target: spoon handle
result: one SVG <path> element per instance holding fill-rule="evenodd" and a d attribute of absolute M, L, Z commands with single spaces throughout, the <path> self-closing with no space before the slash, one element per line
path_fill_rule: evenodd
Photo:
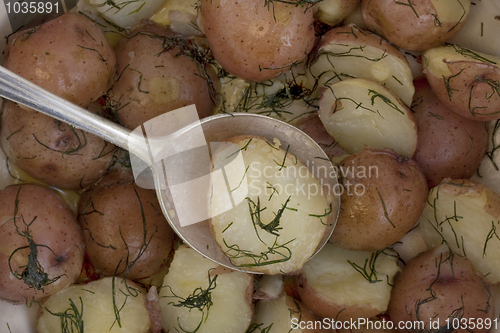
<path fill-rule="evenodd" d="M 135 138 L 131 131 L 111 121 L 92 113 L 45 90 L 1 66 L 0 67 L 0 96 L 50 116 L 75 127 L 93 134 L 100 137 L 109 142 L 128 150 L 132 153 L 140 156 L 141 144 L 141 138 Z"/>

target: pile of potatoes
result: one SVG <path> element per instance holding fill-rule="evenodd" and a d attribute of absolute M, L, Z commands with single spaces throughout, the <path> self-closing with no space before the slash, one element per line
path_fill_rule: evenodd
<path fill-rule="evenodd" d="M 40 25 L 32 25 L 8 36 L 3 66 L 67 100 L 133 130 L 165 112 L 195 103 L 200 119 L 217 113 L 248 112 L 281 119 L 305 131 L 323 148 L 337 170 L 341 208 L 334 232 L 322 250 L 309 260 L 325 230 L 323 220 L 329 209 L 324 197 L 313 202 L 275 192 L 270 196 L 249 195 L 236 210 L 212 218 L 210 226 L 220 246 L 237 265 L 258 265 L 254 275 L 215 264 L 181 242 L 164 217 L 154 191 L 136 186 L 127 153 L 103 140 L 10 101 L 3 101 L 0 137 L 4 167 L 0 177 L 0 328 L 18 332 L 243 332 L 497 332 L 500 277 L 500 157 L 496 151 L 500 144 L 500 45 L 495 35 L 500 28 L 500 3 L 472 0 L 316 0 L 266 1 L 178 0 L 111 3 L 97 0 L 81 0 L 73 11 Z M 233 138 L 234 142 L 255 160 L 274 165 L 279 154 L 283 168 L 303 167 L 291 155 L 258 138 Z M 269 245 L 277 233 L 287 235 L 289 243 L 309 231 L 316 236 L 291 248 L 301 256 L 284 256 Z M 256 232 L 255 215 L 280 224 L 266 234 Z M 252 246 L 263 258 L 232 256 L 230 251 L 246 254 Z M 28 313 L 30 326 L 8 314 Z M 314 213 L 298 215 L 299 206 L 314 208 Z M 214 154 L 214 169 L 222 162 Z"/>

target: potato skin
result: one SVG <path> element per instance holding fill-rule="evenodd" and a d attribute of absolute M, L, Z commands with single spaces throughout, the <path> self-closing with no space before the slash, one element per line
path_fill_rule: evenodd
<path fill-rule="evenodd" d="M 35 111 L 22 109 L 12 102 L 8 101 L 4 103 L 0 134 L 0 141 L 3 149 L 10 161 L 36 179 L 53 186 L 64 189 L 79 189 L 84 188 L 95 182 L 102 177 L 113 161 L 115 146 L 94 135 L 73 128 L 55 119 Z M 88 110 L 97 113 L 100 108 L 97 104 L 91 104 Z"/>
<path fill-rule="evenodd" d="M 165 30 L 158 25 L 148 24 L 138 30 L 129 37 L 122 40 L 115 48 L 120 76 L 109 92 L 111 106 L 117 113 L 119 121 L 127 128 L 134 129 L 151 119 L 164 113 L 188 105 L 195 104 L 200 118 L 208 116 L 213 112 L 214 104 L 210 95 L 208 82 L 194 60 L 185 55 L 178 55 L 182 50 L 176 46 L 169 50 L 164 49 L 169 45 L 168 40 L 178 36 L 169 35 Z M 213 75 L 211 68 L 207 66 L 207 73 Z"/>
<path fill-rule="evenodd" d="M 419 141 L 414 157 L 427 178 L 429 188 L 436 186 L 445 178 L 459 179 L 472 177 L 479 166 L 486 152 L 488 138 L 488 134 L 485 123 L 470 120 L 462 117 L 445 106 L 433 92 L 425 77 L 415 81 L 416 92 L 412 108 L 417 124 Z"/>
<path fill-rule="evenodd" d="M 400 156 L 390 150 L 380 150 L 368 148 L 344 159 L 340 164 L 341 182 L 346 189 L 341 197 L 341 211 L 335 228 L 330 241 L 344 248 L 352 250 L 371 251 L 380 250 L 395 243 L 401 238 L 415 225 L 424 207 L 428 191 L 425 177 L 415 161 Z"/>
<path fill-rule="evenodd" d="M 494 87 L 500 80 L 500 67 L 493 63 L 500 58 L 491 56 L 494 60 L 489 59 L 489 55 L 482 55 L 486 61 L 479 61 L 468 58 L 461 59 L 456 61 L 447 59 L 443 57 L 442 62 L 445 63 L 450 72 L 446 75 L 433 73 L 428 66 L 430 61 L 434 60 L 431 52 L 425 52 L 423 56 L 424 73 L 433 90 L 443 104 L 461 116 L 471 120 L 480 121 L 488 121 L 500 119 L 500 97 Z M 445 47 L 457 49 L 457 53 L 470 52 L 475 52 L 452 45 Z"/>
<path fill-rule="evenodd" d="M 84 16 L 76 13 L 68 12 L 58 18 L 36 27 L 19 32 L 10 37 L 5 52 L 6 56 L 4 66 L 8 69 L 49 91 L 78 105 L 85 107 L 104 94 L 113 82 L 116 68 L 116 59 L 113 50 L 96 24 Z"/>
<path fill-rule="evenodd" d="M 429 250 L 410 260 L 401 273 L 395 279 L 388 310 L 390 318 L 395 322 L 420 320 L 424 322 L 425 328 L 429 329 L 430 321 L 435 322 L 439 319 L 439 331 L 445 332 L 471 332 L 467 329 L 446 329 L 446 319 L 461 318 L 465 318 L 469 327 L 469 317 L 475 324 L 480 319 L 493 318 L 495 311 L 490 287 L 483 279 L 482 275 L 475 272 L 472 263 L 468 259 L 453 253 L 444 245 L 437 248 Z M 489 332 L 484 326 L 483 329 L 475 328 L 473 332 Z M 406 330 L 400 332 L 422 332 L 416 329 Z"/>
<path fill-rule="evenodd" d="M 410 51 L 423 51 L 442 44 L 455 35 L 463 24 L 469 12 L 470 5 L 470 1 L 465 1 L 464 15 L 459 22 L 443 22 L 435 23 L 440 19 L 440 14 L 433 5 L 432 0 L 411 0 L 412 6 L 408 5 L 406 1 L 399 3 L 393 0 L 361 0 L 361 9 L 362 17 L 368 29 L 375 31 L 391 42 L 398 46 Z"/>
<path fill-rule="evenodd" d="M 123 275 L 127 273 L 127 278 L 134 280 L 149 277 L 160 270 L 165 265 L 173 245 L 174 233 L 163 215 L 154 191 L 141 188 L 132 183 L 106 187 L 96 187 L 84 193 L 80 202 L 78 220 L 82 228 L 88 256 L 97 273 L 103 276 Z M 144 215 L 144 221 L 141 213 L 141 204 Z"/>
<path fill-rule="evenodd" d="M 267 6 L 261 1 L 200 0 L 199 19 L 209 43 L 214 56 L 224 69 L 230 73 L 247 80 L 261 82 L 272 78 L 289 69 L 292 64 L 304 60 L 314 45 L 313 8 L 305 9 L 304 7 L 275 2 Z"/>
<path fill-rule="evenodd" d="M 56 193 L 45 187 L 31 184 L 11 185 L 0 192 L 0 241 L 2 245 L 0 249 L 0 299 L 16 304 L 30 302 L 50 295 L 66 287 L 75 281 L 81 272 L 83 262 L 84 246 L 81 231 L 74 217 L 68 207 Z M 33 287 L 29 287 L 24 281 L 13 277 L 9 265 L 9 257 L 12 271 L 20 273 L 26 270 L 23 266 L 27 265 L 29 255 L 34 255 L 34 251 L 27 248 L 20 250 L 20 248 L 30 246 L 27 237 L 19 235 L 18 232 L 31 236 L 38 252 L 36 258 L 43 269 L 48 275 L 42 290 L 37 290 Z M 35 275 L 32 271 L 27 275 L 34 279 Z M 55 282 L 47 283 L 56 277 L 60 277 Z M 29 223 L 29 230 L 25 227 Z M 40 279 L 41 273 L 36 275 Z M 14 223 L 14 211 L 16 218 Z"/>

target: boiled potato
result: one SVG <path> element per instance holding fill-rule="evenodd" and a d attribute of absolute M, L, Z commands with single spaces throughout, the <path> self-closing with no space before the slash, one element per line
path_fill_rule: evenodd
<path fill-rule="evenodd" d="M 362 150 L 367 146 L 375 148 L 389 148 L 401 155 L 412 158 L 417 146 L 417 128 L 411 111 L 392 93 L 380 84 L 363 79 L 349 79 L 334 84 L 324 90 L 319 102 L 319 116 L 327 131 L 348 153 L 354 153 Z"/>
<path fill-rule="evenodd" d="M 479 121 L 486 121 L 500 119 L 500 95 L 498 86 L 500 78 L 500 57 L 486 54 L 467 49 L 457 45 L 447 45 L 428 50 L 421 55 L 425 74 L 433 90 L 442 103 L 458 114 L 469 119 Z"/>
<path fill-rule="evenodd" d="M 359 4 L 361 0 L 326 0 L 319 2 L 318 10 L 315 14 L 315 18 L 322 22 L 327 24 L 333 26 L 339 23 L 351 13 Z"/>
<path fill-rule="evenodd" d="M 327 244 L 318 254 L 305 264 L 301 274 L 298 278 L 299 292 L 302 302 L 314 313 L 323 318 L 330 318 L 340 321 L 362 318 L 370 318 L 385 312 L 388 306 L 392 287 L 392 281 L 396 273 L 400 271 L 395 253 L 389 250 L 372 252 L 352 251 L 343 249 L 332 244 Z"/>
<path fill-rule="evenodd" d="M 428 250 L 427 244 L 425 242 L 422 233 L 419 226 L 417 226 L 412 229 L 391 247 L 395 251 L 396 251 L 400 259 L 405 263 L 417 255 Z"/>
<path fill-rule="evenodd" d="M 84 251 L 84 246 L 81 231 L 69 208 L 55 192 L 45 187 L 29 184 L 10 186 L 0 192 L 0 299 L 16 304 L 29 303 L 50 295 L 72 284 L 78 277 L 82 268 Z"/>
<path fill-rule="evenodd" d="M 494 1 L 474 1 L 470 9 L 470 13 L 465 23 L 455 36 L 451 38 L 448 42 L 453 44 L 457 44 L 470 49 L 479 51 L 488 54 L 492 54 L 500 56 L 500 41 L 498 38 L 497 33 L 500 29 L 500 21 L 497 16 L 500 12 L 500 2 Z"/>
<path fill-rule="evenodd" d="M 83 231 L 84 239 L 88 256 L 97 273 L 103 276 L 115 276 L 122 275 L 133 280 L 149 278 L 160 272 L 167 262 L 174 241 L 174 233 L 163 215 L 157 199 L 155 191 L 141 188 L 133 183 L 129 183 L 106 187 L 98 186 L 84 193 L 79 205 L 79 215 L 78 219 Z"/>
<path fill-rule="evenodd" d="M 315 59 L 310 66 L 311 74 L 317 79 L 320 86 L 329 86 L 337 82 L 354 77 L 368 79 L 380 83 L 399 97 L 408 107 L 411 103 L 414 91 L 411 68 L 403 54 L 390 44 L 377 35 L 368 32 L 360 29 L 353 24 L 334 28 L 321 37 L 320 46 Z"/>
<path fill-rule="evenodd" d="M 187 37 L 192 36 L 198 36 L 202 34 L 196 23 L 197 21 L 197 0 L 171 0 L 165 1 L 164 5 L 157 11 L 151 19 L 154 22 L 163 25 L 168 25 L 172 31 L 179 33 L 182 35 Z"/>
<path fill-rule="evenodd" d="M 47 333 L 84 332 L 136 333 L 149 333 L 151 323 L 148 311 L 146 307 L 146 294 L 136 285 L 130 281 L 118 278 L 109 277 L 81 285 L 73 285 L 58 292 L 41 303 L 41 310 L 36 327 L 38 333 Z"/>
<path fill-rule="evenodd" d="M 470 260 L 452 252 L 447 246 L 443 246 L 432 249 L 414 258 L 403 268 L 402 273 L 395 278 L 388 310 L 389 315 L 394 322 L 408 322 L 419 323 L 408 329 L 400 329 L 399 332 L 421 332 L 425 331 L 440 332 L 472 332 L 488 332 L 485 326 L 481 327 L 472 327 L 487 319 L 492 320 L 495 312 L 490 286 L 485 282 L 481 274 L 477 274 Z"/>
<path fill-rule="evenodd" d="M 202 256 L 194 250 L 182 244 L 176 251 L 169 272 L 165 277 L 160 293 L 160 304 L 162 312 L 163 328 L 166 332 L 182 331 L 192 331 L 226 333 L 245 332 L 249 326 L 252 318 L 253 308 L 252 302 L 253 282 L 252 275 L 220 266 Z"/>
<path fill-rule="evenodd" d="M 411 230 L 418 220 L 423 209 L 427 195 L 427 186 L 424 175 L 414 161 L 400 156 L 389 150 L 366 149 L 342 160 L 339 166 L 339 173 L 340 181 L 344 188 L 341 198 L 341 211 L 335 228 L 330 240 L 342 247 L 353 250 L 369 251 L 380 250 L 395 243 Z"/>
<path fill-rule="evenodd" d="M 255 307 L 255 314 L 253 318 L 252 323 L 249 329 L 250 332 L 259 332 L 274 333 L 289 332 L 292 328 L 293 332 L 308 333 L 321 333 L 332 332 L 328 329 L 323 329 L 324 324 L 320 323 L 316 318 L 302 303 L 287 295 L 283 295 L 275 300 L 260 300 Z"/>
<path fill-rule="evenodd" d="M 467 119 L 460 116 L 441 103 L 432 90 L 426 80 L 422 79 L 415 81 L 416 91 L 412 107 L 418 128 L 418 143 L 414 158 L 420 166 L 426 177 L 430 188 L 436 186 L 445 178 L 463 179 L 472 177 L 479 165 L 486 152 L 488 136 L 487 130 L 484 123 Z"/>
<path fill-rule="evenodd" d="M 38 26 L 18 32 L 10 37 L 5 52 L 5 58 L 4 67 L 49 91 L 69 101 L 79 105 L 85 107 L 105 93 L 113 82 L 116 69 L 116 59 L 113 50 L 96 24 L 83 15 L 69 12 L 62 16 Z"/>
<path fill-rule="evenodd" d="M 260 279 L 256 279 L 255 286 L 256 284 L 255 291 L 253 297 L 254 299 L 258 299 L 273 300 L 279 298 L 284 292 L 284 283 L 282 275 L 261 275 Z"/>
<path fill-rule="evenodd" d="M 115 146 L 94 135 L 82 131 L 36 111 L 22 109 L 10 100 L 4 103 L 2 119 L 0 130 L 0 140 L 2 147 L 10 162 L 17 166 L 34 178 L 52 186 L 64 189 L 82 189 L 99 180 L 109 168 L 114 160 Z M 93 113 L 100 114 L 101 110 L 99 104 L 93 103 L 87 109 Z"/>
<path fill-rule="evenodd" d="M 482 184 L 467 180 L 444 180 L 441 184 L 431 190 L 419 222 L 426 244 L 431 248 L 435 247 L 446 241 L 453 251 L 470 259 L 476 269 L 480 271 L 490 283 L 500 283 L 500 239 L 497 235 L 496 229 L 500 222 L 500 213 L 498 209 L 500 205 L 500 195 Z"/>
<path fill-rule="evenodd" d="M 313 13 L 314 9 L 310 4 L 300 5 L 278 2 L 269 3 L 250 1 L 242 1 L 201 0 L 199 8 L 199 23 L 207 38 L 215 58 L 226 71 L 238 77 L 251 81 L 261 82 L 277 76 L 282 72 L 287 70 L 294 64 L 304 60 L 313 47 L 314 41 Z"/>
<path fill-rule="evenodd" d="M 288 151 L 291 147 L 281 147 L 278 141 L 271 143 L 259 137 L 236 137 L 227 141 L 239 146 L 237 151 L 241 151 L 245 169 L 226 169 L 226 174 L 230 175 L 229 184 L 232 189 L 248 187 L 248 194 L 240 200 L 235 200 L 235 207 L 227 211 L 223 210 L 227 202 L 226 196 L 218 195 L 218 190 L 214 187 L 211 203 L 213 215 L 210 224 L 215 238 L 222 250 L 235 266 L 257 272 L 269 274 L 292 274 L 298 272 L 306 261 L 313 255 L 328 230 L 328 225 L 334 217 L 332 213 L 332 199 L 316 178 L 306 166 Z M 213 154 L 214 171 L 228 165 L 228 159 L 235 154 L 234 147 L 220 149 Z"/>
<path fill-rule="evenodd" d="M 109 92 L 110 106 L 116 113 L 120 122 L 129 129 L 134 129 L 141 125 L 145 122 L 169 111 L 177 109 L 188 105 L 195 104 L 200 118 L 210 115 L 214 106 L 209 89 L 213 81 L 210 76 L 212 72 L 210 67 L 205 67 L 206 71 L 200 71 L 199 67 L 193 54 L 189 53 L 189 47 L 197 47 L 179 37 L 175 37 L 159 26 L 151 24 L 135 32 L 132 36 L 121 41 L 115 48 L 120 76 L 117 81 Z"/>
<path fill-rule="evenodd" d="M 385 0 L 371 1 L 373 0 L 362 0 L 361 4 L 362 16 L 367 27 L 381 35 L 389 41 L 398 46 L 411 51 L 423 51 L 442 44 L 456 34 L 464 23 L 469 13 L 471 4 L 471 0 L 407 0 L 403 1 Z"/>

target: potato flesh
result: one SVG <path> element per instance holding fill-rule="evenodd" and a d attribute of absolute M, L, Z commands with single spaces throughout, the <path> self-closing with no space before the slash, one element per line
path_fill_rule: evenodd
<path fill-rule="evenodd" d="M 459 22 L 463 20 L 466 13 L 470 11 L 471 4 L 471 0 L 430 0 L 431 4 L 435 9 L 437 13 L 438 18 L 440 23 L 450 23 Z"/>
<path fill-rule="evenodd" d="M 306 278 L 309 285 L 326 299 L 333 303 L 348 306 L 365 305 L 369 304 L 373 308 L 379 310 L 381 313 L 387 310 L 390 297 L 392 280 L 394 275 L 401 270 L 397 265 L 397 259 L 380 253 L 375 262 L 376 282 L 370 282 L 348 262 L 350 262 L 361 267 L 365 266 L 365 262 L 370 260 L 374 253 L 361 251 L 352 251 L 343 249 L 332 244 L 328 243 L 320 252 L 304 265 L 303 273 Z M 370 268 L 366 272 L 371 273 Z"/>
<path fill-rule="evenodd" d="M 68 312 L 71 316 L 76 314 L 71 308 L 71 300 L 73 302 L 84 324 L 85 332 L 100 333 L 147 333 L 150 326 L 149 314 L 145 305 L 145 295 L 131 285 L 126 286 L 123 279 L 115 279 L 115 288 L 113 292 L 113 278 L 105 278 L 85 285 L 74 285 L 60 291 L 49 298 L 42 307 L 54 313 Z M 37 327 L 38 333 L 54 333 L 61 332 L 61 318 L 45 311 L 38 320 Z M 115 312 L 113 300 L 119 310 L 120 324 L 116 323 L 117 316 Z M 72 316 L 74 321 L 79 316 Z"/>
<path fill-rule="evenodd" d="M 389 148 L 401 155 L 408 157 L 412 157 L 416 149 L 417 143 L 417 129 L 410 112 L 385 88 L 375 83 L 362 79 L 351 79 L 336 83 L 324 92 L 319 103 L 319 116 L 326 129 L 339 144 L 349 153 L 354 153 L 363 149 L 367 146 L 375 148 Z M 379 98 L 377 94 L 384 96 Z M 384 97 L 388 101 L 384 103 Z"/>
<path fill-rule="evenodd" d="M 457 44 L 471 49 L 489 54 L 494 54 L 500 57 L 500 40 L 497 35 L 497 34 L 500 29 L 500 22 L 497 18 L 500 11 L 500 2 L 494 1 L 475 1 L 473 6 L 471 6 L 469 15 L 463 26 L 454 37 L 447 42 L 454 44 Z"/>
<path fill-rule="evenodd" d="M 214 275 L 221 267 L 217 268 L 217 264 L 203 257 L 194 250 L 182 245 L 176 252 L 168 274 L 166 276 L 160 292 L 160 304 L 162 311 L 163 330 L 173 332 L 181 331 L 179 323 L 184 330 L 191 332 L 201 323 L 199 333 L 213 332 L 222 333 L 244 332 L 249 325 L 252 317 L 251 299 L 247 293 L 249 286 L 253 285 L 253 278 L 248 274 L 224 268 L 217 276 L 214 288 L 210 290 L 212 304 L 208 310 L 205 306 L 202 312 L 197 308 L 190 309 L 182 306 L 173 306 L 182 300 L 178 297 L 187 298 L 195 292 L 197 288 L 208 289 L 209 285 L 209 274 Z M 211 276 L 212 280 L 216 276 Z"/>
<path fill-rule="evenodd" d="M 222 250 L 232 261 L 234 265 L 257 272 L 272 274 L 290 273 L 299 270 L 315 251 L 326 231 L 326 220 L 331 209 L 318 181 L 304 165 L 296 157 L 282 149 L 278 150 L 276 146 L 272 146 L 261 138 L 246 138 L 236 142 L 241 149 L 247 171 L 241 170 L 229 173 L 237 185 L 246 175 L 249 191 L 248 196 L 229 211 L 212 218 L 211 223 L 216 240 Z M 252 221 L 251 212 L 255 213 L 260 210 L 260 222 L 265 225 L 272 223 L 278 213 L 282 211 L 278 226 L 272 233 Z M 225 164 L 227 153 L 219 153 L 214 156 L 214 169 L 218 169 Z M 218 196 L 214 195 L 211 204 L 216 211 L 218 206 L 223 203 L 218 200 Z M 236 248 L 250 252 L 252 255 L 237 252 Z M 322 219 L 315 216 L 324 216 Z M 260 203 L 260 209 L 256 206 Z"/>
<path fill-rule="evenodd" d="M 260 324 L 258 332 L 267 330 L 265 328 L 271 328 L 269 332 L 287 332 L 291 326 L 291 312 L 287 304 L 287 296 L 284 295 L 274 300 L 263 300 L 258 303 L 255 309 L 255 314 L 252 323 L 256 326 Z"/>
<path fill-rule="evenodd" d="M 491 188 L 500 194 L 500 151 L 496 147 L 500 146 L 500 121 L 490 121 L 487 126 L 488 130 L 488 142 L 487 153 L 482 160 L 476 173 L 471 178 L 471 180 L 484 184 Z"/>
<path fill-rule="evenodd" d="M 413 80 L 411 69 L 407 63 L 383 49 L 367 45 L 362 45 L 339 43 L 331 43 L 321 47 L 319 57 L 311 66 L 311 71 L 315 77 L 320 77 L 319 84 L 329 86 L 344 79 L 353 77 L 370 79 L 383 85 L 399 97 L 407 106 L 411 105 L 412 99 L 414 93 Z"/>
<path fill-rule="evenodd" d="M 131 28 L 138 25 L 143 19 L 148 19 L 163 5 L 164 1 L 162 0 L 151 0 L 129 1 L 126 0 L 114 2 L 114 6 L 110 5 L 107 1 L 99 0 L 90 0 L 90 3 L 97 8 L 101 15 L 110 21 L 123 28 Z"/>
<path fill-rule="evenodd" d="M 488 189 L 477 195 L 472 188 L 476 186 L 483 186 L 473 182 L 469 182 L 465 185 L 460 182 L 453 183 L 445 181 L 430 191 L 428 200 L 419 222 L 423 237 L 429 248 L 438 247 L 445 239 L 453 251 L 470 259 L 476 268 L 484 275 L 486 280 L 491 283 L 500 283 L 500 240 L 493 234 L 498 226 L 499 219 L 485 211 L 488 207 L 487 202 L 494 196 L 498 197 L 498 194 Z M 450 188 L 458 189 L 464 187 L 464 193 L 455 196 L 449 193 Z M 467 188 L 471 188 L 470 193 L 467 192 Z M 447 190 L 439 190 L 444 188 Z"/>

